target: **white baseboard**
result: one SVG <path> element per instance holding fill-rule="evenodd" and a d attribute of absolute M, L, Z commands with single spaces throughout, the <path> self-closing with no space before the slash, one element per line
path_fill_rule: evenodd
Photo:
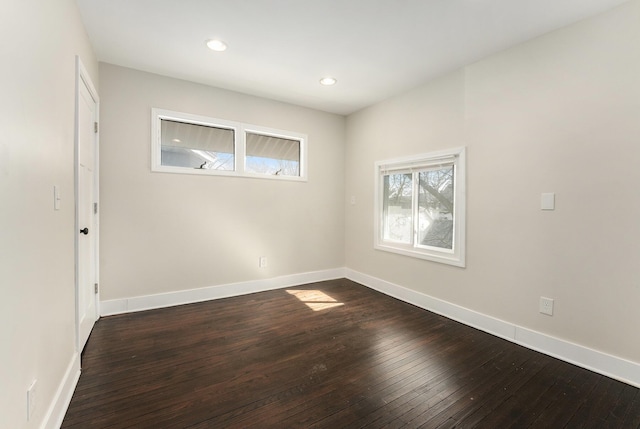
<path fill-rule="evenodd" d="M 105 316 L 199 302 L 253 293 L 345 277 L 356 282 L 385 294 L 523 346 L 640 388 L 640 364 L 601 352 L 516 325 L 421 293 L 347 268 L 337 268 L 328 270 L 296 274 L 266 279 L 151 295 L 104 301 L 100 303 L 101 316 Z"/>
<path fill-rule="evenodd" d="M 74 392 L 80 376 L 81 367 L 80 366 L 80 354 L 75 351 L 61 382 L 47 411 L 40 428 L 43 429 L 60 429 L 65 415 L 72 398 Z"/>
<path fill-rule="evenodd" d="M 295 274 L 272 278 L 207 287 L 166 293 L 103 301 L 99 303 L 101 316 L 105 316 L 172 306 L 199 302 L 277 289 L 321 281 L 345 278 L 344 268 L 336 268 L 327 270 Z"/>
<path fill-rule="evenodd" d="M 592 371 L 640 388 L 640 364 L 607 354 L 510 323 L 427 295 L 368 275 L 346 268 L 345 275 L 348 279 L 393 297 L 507 340 Z"/>

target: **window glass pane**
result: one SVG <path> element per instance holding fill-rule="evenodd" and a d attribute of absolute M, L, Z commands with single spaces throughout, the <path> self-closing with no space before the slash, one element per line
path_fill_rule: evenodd
<path fill-rule="evenodd" d="M 199 169 L 216 170 L 234 170 L 234 130 L 161 119 L 161 165 Z"/>
<path fill-rule="evenodd" d="M 246 153 L 245 172 L 271 175 L 294 176 L 300 176 L 300 141 L 248 132 L 246 134 Z"/>
<path fill-rule="evenodd" d="M 383 239 L 410 244 L 412 240 L 412 174 L 391 174 L 389 175 L 384 175 L 383 204 Z"/>
<path fill-rule="evenodd" d="M 454 166 L 448 166 L 419 172 L 419 194 L 418 209 L 419 213 L 418 226 L 418 244 L 446 249 L 453 249 L 454 201 Z"/>

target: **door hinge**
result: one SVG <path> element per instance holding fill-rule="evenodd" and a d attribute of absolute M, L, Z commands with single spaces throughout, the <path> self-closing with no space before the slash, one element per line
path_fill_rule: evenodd
<path fill-rule="evenodd" d="M 93 209 L 95 215 L 96 214 L 98 213 L 98 204 L 96 201 L 93 205 Z"/>
<path fill-rule="evenodd" d="M 97 133 L 98 133 L 98 122 L 94 122 L 94 132 Z"/>
<path fill-rule="evenodd" d="M 94 283 L 94 293 L 97 294 L 98 294 L 99 290 L 99 288 L 98 283 Z"/>

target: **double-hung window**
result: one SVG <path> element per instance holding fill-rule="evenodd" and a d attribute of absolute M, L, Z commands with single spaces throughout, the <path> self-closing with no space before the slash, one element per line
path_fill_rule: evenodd
<path fill-rule="evenodd" d="M 306 170 L 306 147 L 307 137 L 303 134 L 230 121 L 159 109 L 152 109 L 152 171 L 191 174 L 220 175 L 267 178 L 305 181 L 307 177 Z"/>
<path fill-rule="evenodd" d="M 380 161 L 375 164 L 375 189 L 376 194 L 375 215 L 375 236 L 374 247 L 377 249 L 448 264 L 465 267 L 465 148 L 457 148 L 405 158 Z"/>

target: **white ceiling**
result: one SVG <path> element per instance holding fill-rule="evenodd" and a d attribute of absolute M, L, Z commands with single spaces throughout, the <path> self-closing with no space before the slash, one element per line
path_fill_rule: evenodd
<path fill-rule="evenodd" d="M 506 48 L 622 4 L 628 0 L 250 0 L 77 0 L 87 31 L 100 61 L 269 98 L 340 114 L 348 114 Z M 205 47 L 205 39 L 220 38 L 228 44 L 228 50 L 219 54 Z M 326 74 L 336 77 L 339 83 L 332 87 L 323 87 L 317 81 Z"/>

